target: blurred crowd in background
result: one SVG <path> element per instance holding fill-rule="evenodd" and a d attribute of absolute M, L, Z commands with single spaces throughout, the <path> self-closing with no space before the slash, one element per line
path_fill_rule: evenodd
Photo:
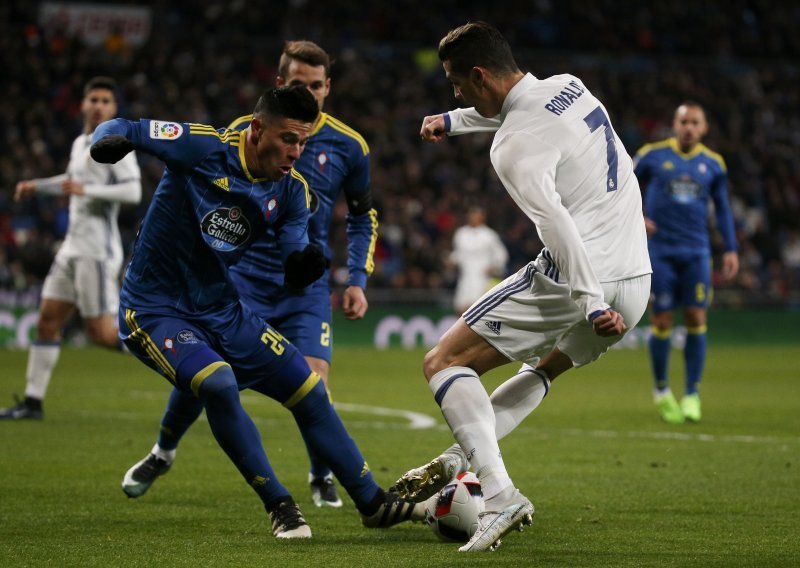
<path fill-rule="evenodd" d="M 452 289 L 456 276 L 445 264 L 453 235 L 471 204 L 485 207 L 489 225 L 499 233 L 510 252 L 509 274 L 533 258 L 541 248 L 534 227 L 506 195 L 488 160 L 489 135 L 453 137 L 438 145 L 422 144 L 418 135 L 422 117 L 457 106 L 435 53 L 438 40 L 450 29 L 469 20 L 484 19 L 498 26 L 509 40 L 521 67 L 537 76 L 575 73 L 607 106 L 613 125 L 632 155 L 642 144 L 669 137 L 673 110 L 685 98 L 703 103 L 712 129 L 704 142 L 726 159 L 743 269 L 735 282 L 717 288 L 717 299 L 729 305 L 764 303 L 800 305 L 800 39 L 800 4 L 755 0 L 641 3 L 612 0 L 475 2 L 471 0 L 398 0 L 388 3 L 198 1 L 118 3 L 145 10 L 150 26 L 136 37 L 123 25 L 106 25 L 100 42 L 70 30 L 70 24 L 43 17 L 45 3 L 54 14 L 63 4 L 11 1 L 0 6 L 0 44 L 2 99 L 0 106 L 0 289 L 24 294 L 40 283 L 69 224 L 66 199 L 42 197 L 16 204 L 12 202 L 16 181 L 64 173 L 71 144 L 82 128 L 79 106 L 85 81 L 95 75 L 112 75 L 119 83 L 120 116 L 158 118 L 225 126 L 234 118 L 250 112 L 261 91 L 274 83 L 277 61 L 285 39 L 312 39 L 333 55 L 332 90 L 325 110 L 360 131 L 371 147 L 373 191 L 381 222 L 371 289 Z M 145 195 L 141 207 L 124 209 L 119 220 L 127 249 L 162 173 L 162 162 L 140 154 Z M 335 216 L 335 268 L 346 261 L 344 222 L 346 205 L 342 201 Z M 333 277 L 344 281 L 341 269 Z"/>

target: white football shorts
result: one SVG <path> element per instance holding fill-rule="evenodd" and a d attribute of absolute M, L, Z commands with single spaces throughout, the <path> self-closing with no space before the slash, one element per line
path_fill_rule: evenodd
<path fill-rule="evenodd" d="M 119 289 L 118 280 L 120 268 L 118 263 L 82 257 L 61 258 L 57 256 L 50 269 L 43 285 L 42 297 L 71 303 L 75 305 L 83 318 L 93 318 L 108 314 L 117 314 L 119 299 Z"/>
<path fill-rule="evenodd" d="M 556 347 L 571 359 L 576 368 L 595 361 L 624 336 L 602 337 L 595 334 L 591 325 L 571 298 L 567 284 L 560 284 L 549 277 L 537 266 L 538 258 L 487 292 L 464 313 L 463 318 L 474 331 L 509 359 L 536 366 L 541 358 L 548 354 Z M 648 305 L 651 276 L 647 275 L 603 284 L 604 299 L 613 309 L 622 315 L 629 331 L 639 322 Z"/>

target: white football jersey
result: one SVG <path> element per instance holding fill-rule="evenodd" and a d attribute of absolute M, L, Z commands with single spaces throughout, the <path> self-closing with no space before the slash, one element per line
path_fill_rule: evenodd
<path fill-rule="evenodd" d="M 560 273 L 560 279 L 569 285 L 571 296 L 586 315 L 607 308 L 600 282 L 611 282 L 651 273 L 639 185 L 633 173 L 632 162 L 621 141 L 612 128 L 605 108 L 575 76 L 564 74 L 541 80 L 528 73 L 509 92 L 498 116 L 492 119 L 483 118 L 473 109 L 452 110 L 445 119 L 449 122 L 449 134 L 496 130 L 491 149 L 491 161 L 500 179 L 512 198 L 535 225 L 540 238 L 552 255 Z"/>
<path fill-rule="evenodd" d="M 89 153 L 91 134 L 81 134 L 73 143 L 66 176 L 84 184 L 85 196 L 70 195 L 68 232 L 58 252 L 58 258 L 85 257 L 121 263 L 123 254 L 117 219 L 121 203 L 138 203 L 141 199 L 141 176 L 135 153 L 131 152 L 116 164 L 101 164 L 93 160 Z"/>
<path fill-rule="evenodd" d="M 456 292 L 456 304 L 461 305 L 469 305 L 489 289 L 492 273 L 497 273 L 500 277 L 504 276 L 503 271 L 508 260 L 508 253 L 502 241 L 497 233 L 487 225 L 474 226 L 464 225 L 455 231 L 453 239 L 453 250 L 451 254 L 451 259 L 459 268 L 459 277 Z"/>

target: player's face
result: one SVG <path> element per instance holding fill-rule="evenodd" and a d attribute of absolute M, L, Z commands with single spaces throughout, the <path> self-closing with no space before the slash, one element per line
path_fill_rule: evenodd
<path fill-rule="evenodd" d="M 318 104 L 319 109 L 322 110 L 324 102 L 330 91 L 330 78 L 326 77 L 325 68 L 323 65 L 317 66 L 313 66 L 297 60 L 292 59 L 288 67 L 287 72 L 285 77 L 279 76 L 276 81 L 277 86 L 289 85 L 290 86 L 299 85 L 304 86 L 312 93 Z"/>
<path fill-rule="evenodd" d="M 115 97 L 113 92 L 107 89 L 92 89 L 87 93 L 82 102 L 81 108 L 84 118 L 85 126 L 88 133 L 94 131 L 99 124 L 115 117 L 117 113 L 117 107 Z"/>
<path fill-rule="evenodd" d="M 487 91 L 481 87 L 477 80 L 478 76 L 472 73 L 468 76 L 463 75 L 453 71 L 449 60 L 444 60 L 443 65 L 447 78 L 453 86 L 455 98 L 469 105 L 474 107 L 477 112 L 483 116 L 491 118 L 497 115 L 500 109 L 495 109 L 491 99 L 487 97 Z"/>
<path fill-rule="evenodd" d="M 279 180 L 289 173 L 295 162 L 300 156 L 308 140 L 313 125 L 299 120 L 287 118 L 276 119 L 266 123 L 255 116 L 251 123 L 251 138 L 254 148 L 254 164 L 247 163 L 253 176 L 259 178 L 263 177 L 273 181 Z"/>
<path fill-rule="evenodd" d="M 690 149 L 700 142 L 707 131 L 708 127 L 705 116 L 704 111 L 698 107 L 682 105 L 676 111 L 673 123 L 673 128 L 680 147 L 684 149 Z"/>

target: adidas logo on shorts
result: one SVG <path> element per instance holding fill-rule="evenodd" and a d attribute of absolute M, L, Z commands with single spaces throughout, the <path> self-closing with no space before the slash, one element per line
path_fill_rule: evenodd
<path fill-rule="evenodd" d="M 487 328 L 497 335 L 500 335 L 501 331 L 501 322 L 493 321 L 486 321 L 485 324 Z"/>

